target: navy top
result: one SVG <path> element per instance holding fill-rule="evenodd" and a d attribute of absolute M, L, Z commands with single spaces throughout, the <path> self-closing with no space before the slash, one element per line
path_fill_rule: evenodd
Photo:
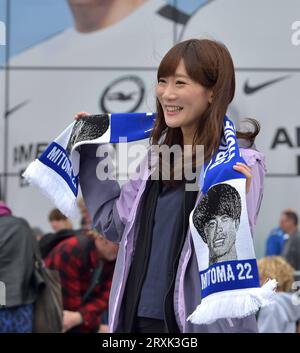
<path fill-rule="evenodd" d="M 174 233 L 177 218 L 182 216 L 180 213 L 184 195 L 184 184 L 176 188 L 163 185 L 162 190 L 158 197 L 154 219 L 151 249 L 147 272 L 145 278 L 142 288 L 137 312 L 137 316 L 164 320 L 164 299 L 167 291 L 168 267 L 170 251 L 171 251 L 172 237 Z"/>

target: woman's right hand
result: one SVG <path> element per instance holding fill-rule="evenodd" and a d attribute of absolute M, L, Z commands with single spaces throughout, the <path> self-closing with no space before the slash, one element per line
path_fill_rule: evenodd
<path fill-rule="evenodd" d="M 74 119 L 78 121 L 79 120 L 85 118 L 85 117 L 90 115 L 89 113 L 85 112 L 77 112 L 79 113 L 75 114 Z"/>

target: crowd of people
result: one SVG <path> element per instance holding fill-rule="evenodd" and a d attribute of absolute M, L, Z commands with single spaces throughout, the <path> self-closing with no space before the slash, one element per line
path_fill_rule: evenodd
<path fill-rule="evenodd" d="M 0 280 L 6 284 L 6 305 L 0 308 L 0 332 L 16 332 L 21 333 L 32 332 L 33 327 L 34 303 L 37 295 L 31 283 L 32 272 L 34 267 L 33 258 L 33 243 L 38 242 L 41 255 L 47 267 L 58 272 L 61 282 L 63 306 L 63 332 L 97 332 L 102 333 L 109 332 L 108 323 L 108 313 L 109 297 L 118 245 L 106 239 L 93 228 L 91 218 L 82 198 L 78 203 L 82 216 L 80 229 L 74 229 L 71 221 L 57 209 L 53 209 L 49 214 L 48 218 L 53 231 L 44 235 L 41 229 L 31 228 L 24 219 L 13 216 L 11 210 L 4 202 L 0 202 Z M 294 209 L 284 209 L 280 217 L 279 226 L 271 230 L 266 242 L 266 256 L 258 260 L 258 264 L 261 286 L 270 278 L 274 278 L 278 281 L 277 292 L 274 302 L 261 310 L 256 314 L 259 332 L 290 333 L 299 331 L 298 323 L 300 319 L 300 304 L 296 295 L 298 288 L 296 280 L 299 269 L 300 248 L 297 244 L 300 240 L 300 234 L 298 228 L 298 216 Z"/>
<path fill-rule="evenodd" d="M 39 294 L 33 283 L 34 263 L 34 243 L 38 244 L 39 251 L 46 267 L 59 273 L 63 307 L 62 318 L 62 332 L 108 332 L 108 302 L 115 262 L 118 250 L 118 245 L 107 240 L 94 230 L 83 200 L 79 200 L 82 216 L 80 229 L 74 229 L 70 220 L 57 209 L 51 211 L 48 218 L 53 232 L 45 234 L 40 230 L 32 229 L 24 219 L 13 216 L 11 210 L 4 202 L 0 202 L 0 280 L 5 283 L 6 291 L 6 305 L 0 308 L 0 332 L 7 332 L 28 333 L 34 331 L 33 323 L 34 319 L 34 304 Z"/>
<path fill-rule="evenodd" d="M 265 251 L 265 257 L 258 261 L 261 283 L 263 283 L 269 278 L 274 278 L 278 281 L 277 294 L 272 305 L 259 311 L 258 320 L 259 330 L 262 332 L 281 332 L 286 333 L 299 332 L 300 308 L 297 295 L 300 287 L 299 277 L 300 265 L 300 234 L 298 226 L 298 215 L 295 209 L 284 209 L 281 213 L 278 226 L 272 229 L 267 237 Z"/>
<path fill-rule="evenodd" d="M 266 256 L 281 256 L 285 258 L 295 270 L 300 271 L 300 232 L 298 226 L 298 215 L 296 211 L 292 209 L 284 209 L 281 214 L 278 227 L 274 228 L 270 233 L 267 239 L 266 246 Z"/>

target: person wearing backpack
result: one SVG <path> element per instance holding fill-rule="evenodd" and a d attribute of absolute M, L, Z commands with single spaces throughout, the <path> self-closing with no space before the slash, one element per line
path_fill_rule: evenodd
<path fill-rule="evenodd" d="M 53 209 L 49 215 L 49 221 L 55 233 L 44 236 L 40 243 L 41 252 L 47 267 L 59 272 L 61 281 L 63 301 L 63 332 L 97 332 L 102 318 L 103 313 L 108 309 L 108 302 L 114 267 L 114 261 L 105 261 L 100 255 L 96 248 L 94 239 L 85 235 L 83 231 L 72 230 L 72 223 L 57 209 Z"/>
<path fill-rule="evenodd" d="M 33 244 L 35 240 L 33 233 L 29 225 L 24 219 L 13 216 L 11 211 L 3 201 L 0 201 L 0 288 L 0 333 L 31 333 L 33 330 L 34 304 L 37 294 L 34 287 L 31 283 L 34 269 L 34 259 Z"/>

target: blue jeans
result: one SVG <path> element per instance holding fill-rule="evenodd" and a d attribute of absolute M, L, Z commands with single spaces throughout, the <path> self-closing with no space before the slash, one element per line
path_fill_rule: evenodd
<path fill-rule="evenodd" d="M 33 304 L 24 305 L 15 307 L 7 308 L 0 308 L 0 333 L 32 333 L 33 311 Z"/>

